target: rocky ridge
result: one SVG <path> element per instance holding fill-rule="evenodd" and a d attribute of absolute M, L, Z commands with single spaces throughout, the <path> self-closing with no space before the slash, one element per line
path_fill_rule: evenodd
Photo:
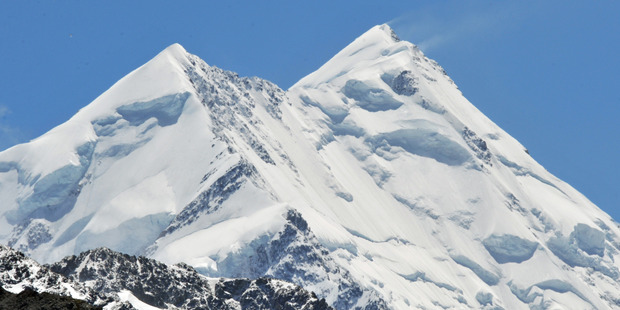
<path fill-rule="evenodd" d="M 262 277 L 252 280 L 245 278 L 235 279 L 217 278 L 208 278 L 198 273 L 191 267 L 185 264 L 171 266 L 143 257 L 132 256 L 101 248 L 84 252 L 77 256 L 71 256 L 51 265 L 40 265 L 19 252 L 4 246 L 0 246 L 0 284 L 4 290 L 0 299 L 0 305 L 14 305 L 21 300 L 41 309 L 65 309 L 62 307 L 75 307 L 75 309 L 112 309 L 116 310 L 152 308 L 169 309 L 331 309 L 324 300 L 296 285 L 272 278 Z"/>

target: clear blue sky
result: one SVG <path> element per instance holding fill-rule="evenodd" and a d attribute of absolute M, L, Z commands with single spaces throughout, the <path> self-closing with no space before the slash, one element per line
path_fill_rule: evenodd
<path fill-rule="evenodd" d="M 359 35 L 376 24 L 389 23 L 401 38 L 418 44 L 427 55 L 441 64 L 471 102 L 528 148 L 533 156 L 550 171 L 575 187 L 616 219 L 620 219 L 620 167 L 617 163 L 620 155 L 620 2 L 614 1 L 243 1 L 0 1 L 0 150 L 34 138 L 65 121 L 124 75 L 147 61 L 168 45 L 177 42 L 210 64 L 245 75 L 254 75 L 271 80 L 285 89 L 302 77 L 316 69 Z"/>

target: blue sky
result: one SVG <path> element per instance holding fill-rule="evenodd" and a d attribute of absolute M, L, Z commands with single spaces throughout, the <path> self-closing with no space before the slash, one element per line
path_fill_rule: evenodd
<path fill-rule="evenodd" d="M 495 122 L 521 142 L 540 163 L 557 176 L 575 187 L 616 219 L 620 219 L 619 186 L 620 165 L 616 163 L 620 156 L 620 95 L 618 75 L 620 71 L 620 3 L 616 1 L 354 1 L 16 1 L 0 1 L 0 150 L 34 138 L 65 121 L 130 71 L 143 64 L 168 45 L 177 42 L 210 64 L 245 75 L 258 76 L 273 81 L 285 89 L 320 66 L 351 41 L 376 24 L 389 23 L 401 38 L 419 45 L 424 52 L 443 66 L 468 99 Z"/>

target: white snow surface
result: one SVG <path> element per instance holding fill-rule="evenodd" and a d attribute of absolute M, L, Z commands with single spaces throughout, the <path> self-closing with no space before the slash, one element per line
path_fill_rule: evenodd
<path fill-rule="evenodd" d="M 255 249 L 250 245 L 275 235 L 285 227 L 287 210 L 298 210 L 329 257 L 367 292 L 373 292 L 391 308 L 502 308 L 506 309 L 551 308 L 620 308 L 619 256 L 620 230 L 616 222 L 569 185 L 550 174 L 527 153 L 525 148 L 468 102 L 442 68 L 411 43 L 399 40 L 386 24 L 370 29 L 317 70 L 284 92 L 265 80 L 241 77 L 206 64 L 176 43 L 124 78 L 65 123 L 38 138 L 0 153 L 0 241 L 25 252 L 41 262 L 51 262 L 81 251 L 102 246 L 131 254 L 146 254 L 167 263 L 187 262 L 208 275 L 217 273 L 223 261 Z M 332 303 L 335 298 L 317 282 L 312 289 Z M 356 302 L 363 307 L 369 294 Z"/>
<path fill-rule="evenodd" d="M 150 305 L 143 302 L 132 294 L 130 291 L 126 290 L 122 290 L 122 291 L 118 293 L 118 295 L 119 299 L 123 302 L 129 302 L 135 308 L 139 310 L 161 310 L 161 308 L 158 308 Z"/>

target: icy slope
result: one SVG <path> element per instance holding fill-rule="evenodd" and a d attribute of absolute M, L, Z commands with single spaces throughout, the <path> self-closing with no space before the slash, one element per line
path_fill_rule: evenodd
<path fill-rule="evenodd" d="M 212 180 L 204 176 L 210 172 L 216 177 L 239 161 L 239 157 L 221 157 L 228 145 L 216 138 L 210 127 L 211 117 L 192 93 L 193 89 L 183 69 L 189 65 L 188 54 L 178 45 L 173 45 L 145 65 L 124 78 L 67 122 L 28 144 L 19 145 L 2 153 L 0 162 L 2 185 L 0 196 L 4 201 L 1 234 L 8 244 L 30 253 L 35 257 L 50 261 L 91 248 L 105 246 L 131 253 L 139 253 L 153 242 L 179 211 L 194 198 L 199 190 Z"/>
<path fill-rule="evenodd" d="M 367 31 L 316 71 L 285 91 L 260 78 L 247 78 L 210 66 L 175 44 L 119 82 L 67 122 L 34 141 L 0 152 L 0 240 L 46 262 L 101 246 L 131 254 L 144 254 L 168 263 L 187 262 L 203 274 L 216 277 L 276 277 L 300 284 L 338 309 L 365 308 L 577 308 L 582 309 L 620 307 L 618 257 L 620 230 L 614 221 L 575 190 L 546 171 L 513 139 L 468 102 L 442 68 L 411 44 L 400 40 L 386 24 Z"/>
<path fill-rule="evenodd" d="M 318 124 L 312 130 L 320 155 L 349 196 L 337 220 L 351 234 L 347 241 L 355 245 L 348 257 L 340 256 L 342 265 L 354 265 L 369 283 L 382 283 L 374 286 L 390 303 L 398 307 L 429 306 L 473 307 L 497 305 L 512 309 L 542 305 L 575 308 L 604 308 L 617 305 L 618 279 L 617 251 L 618 227 L 613 220 L 571 187 L 554 177 L 532 159 L 520 144 L 494 124 L 465 99 L 441 67 L 427 58 L 412 44 L 400 41 L 386 25 L 375 27 L 349 45 L 317 71 L 301 80 L 288 91 L 288 98 Z M 320 226 L 312 227 L 322 243 L 332 243 L 334 238 Z"/>

